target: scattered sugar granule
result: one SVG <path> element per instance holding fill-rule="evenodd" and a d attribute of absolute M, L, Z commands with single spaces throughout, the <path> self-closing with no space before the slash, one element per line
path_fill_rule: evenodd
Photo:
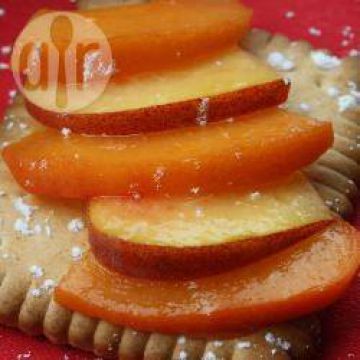
<path fill-rule="evenodd" d="M 37 288 L 35 288 L 31 289 L 31 292 L 30 292 L 33 297 L 40 297 L 41 295 L 41 289 Z"/>
<path fill-rule="evenodd" d="M 8 70 L 10 67 L 8 63 L 0 62 L 0 70 Z"/>
<path fill-rule="evenodd" d="M 295 16 L 295 12 L 291 10 L 287 11 L 285 14 L 285 18 L 290 19 L 294 18 Z"/>
<path fill-rule="evenodd" d="M 179 360 L 186 360 L 188 359 L 188 355 L 186 351 L 185 350 L 181 350 L 179 353 Z"/>
<path fill-rule="evenodd" d="M 357 106 L 357 102 L 355 96 L 351 95 L 343 95 L 338 98 L 338 106 L 339 112 L 343 112 L 351 109 Z"/>
<path fill-rule="evenodd" d="M 272 344 L 274 344 L 276 342 L 276 338 L 274 334 L 270 332 L 267 332 L 264 337 L 267 343 Z"/>
<path fill-rule="evenodd" d="M 0 197 L 2 197 L 6 195 L 6 192 L 2 190 L 0 190 Z"/>
<path fill-rule="evenodd" d="M 0 7 L 0 17 L 5 15 L 6 12 L 4 8 Z"/>
<path fill-rule="evenodd" d="M 303 111 L 304 112 L 309 112 L 311 110 L 311 106 L 308 104 L 303 102 L 298 105 L 299 110 Z"/>
<path fill-rule="evenodd" d="M 204 360 L 217 360 L 217 357 L 215 353 L 211 351 L 208 351 L 204 354 L 203 359 Z"/>
<path fill-rule="evenodd" d="M 295 66 L 294 62 L 288 59 L 285 55 L 280 52 L 271 52 L 268 56 L 267 61 L 271 66 L 278 70 L 283 71 L 288 71 L 292 70 L 296 67 Z"/>
<path fill-rule="evenodd" d="M 13 48 L 9 45 L 4 45 L 6 46 L 2 46 L 1 49 L 1 54 L 3 55 L 7 55 L 11 53 L 12 49 Z"/>
<path fill-rule="evenodd" d="M 290 85 L 291 83 L 291 79 L 289 77 L 285 77 L 284 79 L 283 77 L 283 81 L 285 85 Z"/>
<path fill-rule="evenodd" d="M 45 235 L 46 233 L 47 237 L 51 237 L 52 235 L 52 229 L 50 225 L 48 223 L 47 225 L 45 225 L 44 229 L 45 231 Z"/>
<path fill-rule="evenodd" d="M 19 360 L 29 359 L 32 358 L 32 353 L 30 350 L 25 353 L 22 353 L 18 354 L 16 359 Z"/>
<path fill-rule="evenodd" d="M 353 57 L 358 56 L 360 56 L 360 50 L 355 49 L 351 49 L 349 52 L 349 56 Z"/>
<path fill-rule="evenodd" d="M 43 276 L 44 275 L 44 271 L 43 268 L 37 265 L 32 265 L 31 267 L 30 265 L 29 271 L 31 274 L 33 278 L 39 278 Z"/>
<path fill-rule="evenodd" d="M 22 197 L 18 197 L 14 200 L 13 201 L 13 205 L 16 210 L 26 219 L 30 219 L 30 218 L 37 209 L 37 207 L 36 206 L 32 206 L 26 203 Z"/>
<path fill-rule="evenodd" d="M 190 193 L 195 194 L 195 195 L 199 193 L 200 189 L 200 187 L 193 187 L 190 189 Z"/>
<path fill-rule="evenodd" d="M 316 66 L 324 70 L 330 70 L 339 66 L 340 66 L 341 62 L 341 61 L 337 56 L 333 56 L 326 53 L 322 51 L 312 51 L 311 53 L 311 57 Z"/>
<path fill-rule="evenodd" d="M 202 98 L 199 104 L 198 109 L 198 113 L 196 118 L 196 122 L 201 126 L 203 126 L 207 125 L 208 119 L 209 103 L 210 99 L 207 97 L 203 98 Z"/>
<path fill-rule="evenodd" d="M 250 195 L 250 200 L 254 201 L 260 199 L 262 195 L 261 194 L 259 191 L 254 191 L 256 192 L 252 192 Z"/>
<path fill-rule="evenodd" d="M 52 279 L 47 279 L 42 283 L 41 288 L 46 291 L 51 291 L 56 286 L 56 282 Z"/>
<path fill-rule="evenodd" d="M 329 86 L 331 87 L 328 87 L 326 91 L 329 96 L 334 98 L 339 96 L 340 95 L 340 91 L 338 87 L 334 86 Z"/>
<path fill-rule="evenodd" d="M 78 246 L 74 246 L 73 248 L 72 246 L 71 252 L 71 256 L 74 261 L 77 261 L 81 259 L 83 254 L 83 250 L 82 248 Z"/>
<path fill-rule="evenodd" d="M 251 342 L 249 341 L 238 341 L 236 345 L 237 348 L 240 349 L 247 349 L 251 348 Z"/>
<path fill-rule="evenodd" d="M 83 220 L 79 218 L 75 218 L 71 220 L 70 220 L 67 226 L 68 231 L 73 232 L 71 233 L 76 233 L 80 232 L 84 229 L 85 225 Z"/>
<path fill-rule="evenodd" d="M 19 126 L 20 130 L 24 130 L 28 128 L 28 124 L 22 122 L 18 124 L 20 125 Z"/>
<path fill-rule="evenodd" d="M 1 148 L 3 149 L 10 145 L 10 142 L 6 141 L 3 141 L 1 144 Z"/>
<path fill-rule="evenodd" d="M 166 171 L 165 167 L 161 167 L 161 166 L 157 168 L 153 176 L 154 181 L 158 183 L 164 176 Z"/>
<path fill-rule="evenodd" d="M 308 31 L 310 35 L 319 37 L 320 36 L 322 35 L 322 31 L 320 29 L 313 26 L 309 28 Z"/>
<path fill-rule="evenodd" d="M 180 336 L 179 338 L 178 336 L 177 343 L 180 345 L 184 345 L 186 342 L 186 337 L 184 336 Z"/>
<path fill-rule="evenodd" d="M 63 128 L 61 131 L 61 134 L 66 138 L 68 138 L 71 134 L 72 133 L 71 129 L 67 128 Z"/>
<path fill-rule="evenodd" d="M 195 216 L 199 218 L 204 216 L 204 212 L 202 208 L 196 208 L 195 212 Z"/>
<path fill-rule="evenodd" d="M 218 348 L 223 346 L 224 344 L 224 342 L 219 340 L 215 340 L 213 343 L 214 347 Z"/>
<path fill-rule="evenodd" d="M 346 47 L 350 45 L 350 41 L 346 39 L 345 39 L 341 41 L 341 45 L 342 47 Z"/>
<path fill-rule="evenodd" d="M 353 32 L 352 31 L 352 27 L 349 25 L 347 25 L 343 27 L 341 32 L 344 37 L 352 37 Z"/>
<path fill-rule="evenodd" d="M 277 346 L 281 348 L 282 350 L 287 351 L 291 348 L 291 343 L 289 341 L 282 339 L 278 337 L 276 340 L 276 342 Z"/>
<path fill-rule="evenodd" d="M 15 89 L 13 89 L 8 92 L 10 93 L 8 93 L 10 98 L 13 99 L 15 98 L 17 94 L 17 90 Z"/>

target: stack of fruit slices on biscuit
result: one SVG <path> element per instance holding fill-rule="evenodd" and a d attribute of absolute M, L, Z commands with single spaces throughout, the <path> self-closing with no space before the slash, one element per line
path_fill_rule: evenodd
<path fill-rule="evenodd" d="M 121 71 L 115 71 L 104 93 L 88 107 L 62 114 L 45 97 L 25 98 L 27 110 L 36 121 L 14 124 L 28 132 L 21 140 L 18 133 L 8 137 L 2 155 L 8 169 L 2 168 L 5 202 L 13 210 L 5 221 L 3 232 L 7 236 L 10 226 L 23 241 L 23 249 L 7 253 L 7 271 L 16 272 L 23 285 L 13 288 L 10 275 L 6 275 L 0 290 L 2 323 L 15 324 L 29 333 L 44 333 L 55 342 L 69 342 L 107 357 L 161 359 L 204 359 L 314 358 L 315 342 L 307 339 L 317 336 L 316 323 L 311 317 L 301 320 L 335 301 L 349 285 L 360 265 L 359 234 L 347 223 L 333 215 L 301 171 L 313 163 L 333 145 L 332 124 L 277 108 L 287 100 L 290 83 L 237 44 L 249 31 L 251 11 L 236 1 L 178 0 L 78 12 L 102 29 L 111 47 L 115 64 Z M 44 270 L 59 280 L 51 300 L 48 293 L 55 285 Z M 24 275 L 18 260 L 28 265 L 32 279 Z M 82 238 L 69 241 L 64 224 L 72 234 L 80 233 Z M 41 239 L 55 236 L 57 240 L 47 248 Z M 73 263 L 70 267 L 64 257 L 70 246 Z M 12 250 L 11 239 L 4 239 L 6 250 Z M 86 217 L 88 232 L 84 231 L 81 216 Z M 90 250 L 83 252 L 89 240 Z"/>

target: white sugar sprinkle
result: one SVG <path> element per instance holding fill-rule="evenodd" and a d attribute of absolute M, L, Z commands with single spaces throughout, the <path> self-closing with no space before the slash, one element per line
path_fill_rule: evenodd
<path fill-rule="evenodd" d="M 316 66 L 324 70 L 330 70 L 339 66 L 340 66 L 341 62 L 341 61 L 337 56 L 333 56 L 319 50 L 320 51 L 312 51 L 311 53 L 311 57 Z"/>
<path fill-rule="evenodd" d="M 289 77 L 285 77 L 284 79 L 283 77 L 283 81 L 285 85 L 290 85 L 291 83 L 291 79 Z"/>
<path fill-rule="evenodd" d="M 320 29 L 313 26 L 309 28 L 308 31 L 310 35 L 318 37 L 322 35 L 322 31 Z"/>
<path fill-rule="evenodd" d="M 8 70 L 10 67 L 8 63 L 0 62 L 0 70 Z"/>
<path fill-rule="evenodd" d="M 267 343 L 272 344 L 274 344 L 276 340 L 276 338 L 274 334 L 270 332 L 267 332 L 265 335 L 265 339 Z"/>
<path fill-rule="evenodd" d="M 70 220 L 67 226 L 68 231 L 69 231 L 73 233 L 77 233 L 82 231 L 85 227 L 84 221 L 82 219 L 78 218 L 73 218 L 75 219 Z"/>
<path fill-rule="evenodd" d="M 32 265 L 31 267 L 30 265 L 29 271 L 31 274 L 33 278 L 39 278 L 43 276 L 44 275 L 44 271 L 43 268 L 37 265 Z"/>
<path fill-rule="evenodd" d="M 327 88 L 326 91 L 329 96 L 334 98 L 339 96 L 340 95 L 340 91 L 338 87 L 334 86 L 331 86 Z"/>
<path fill-rule="evenodd" d="M 239 349 L 247 349 L 251 348 L 251 342 L 249 341 L 238 341 L 236 347 Z"/>
<path fill-rule="evenodd" d="M 288 19 L 294 18 L 295 16 L 295 12 L 291 10 L 290 10 L 285 13 L 285 17 Z"/>
<path fill-rule="evenodd" d="M 46 291 L 49 291 L 53 289 L 56 285 L 55 281 L 52 279 L 46 279 L 41 286 L 42 289 Z"/>
<path fill-rule="evenodd" d="M 280 71 L 289 71 L 294 70 L 295 66 L 294 62 L 289 59 L 283 54 L 280 52 L 271 52 L 268 56 L 267 61 L 271 66 Z"/>
<path fill-rule="evenodd" d="M 71 252 L 71 256 L 74 261 L 77 261 L 81 259 L 83 254 L 83 252 L 82 248 L 78 246 L 74 246 L 73 248 L 72 246 Z"/>
<path fill-rule="evenodd" d="M 17 94 L 17 90 L 16 89 L 12 89 L 11 91 L 10 89 L 8 93 L 10 98 L 13 99 L 15 98 Z"/>
<path fill-rule="evenodd" d="M 224 344 L 224 342 L 219 340 L 215 340 L 213 343 L 214 347 L 219 348 L 217 347 L 222 347 Z"/>
<path fill-rule="evenodd" d="M 36 206 L 32 206 L 28 204 L 27 205 L 22 197 L 18 197 L 13 201 L 13 205 L 16 210 L 23 216 L 28 220 L 33 214 L 37 208 Z"/>
<path fill-rule="evenodd" d="M 61 128 L 61 134 L 66 138 L 68 138 L 71 134 L 72 133 L 71 129 L 67 128 L 63 128 L 62 130 Z"/>
<path fill-rule="evenodd" d="M 217 357 L 215 353 L 211 351 L 208 351 L 204 354 L 203 359 L 204 360 L 217 360 Z"/>
<path fill-rule="evenodd" d="M 250 200 L 255 201 L 261 198 L 262 195 L 261 194 L 259 191 L 254 191 L 256 192 L 252 192 L 250 195 Z"/>
<path fill-rule="evenodd" d="M 10 54 L 12 49 L 13 48 L 9 45 L 4 45 L 6 46 L 2 46 L 1 49 L 1 54 L 6 55 Z"/>
<path fill-rule="evenodd" d="M 357 101 L 354 95 L 343 95 L 338 98 L 338 106 L 339 112 L 343 112 L 351 109 L 357 106 Z"/>
<path fill-rule="evenodd" d="M 198 187 L 192 187 L 190 190 L 191 193 L 194 194 L 198 194 L 200 190 L 200 188 Z"/>
<path fill-rule="evenodd" d="M 177 339 L 177 343 L 180 345 L 182 345 L 186 343 L 186 340 L 185 336 L 181 336 Z"/>
<path fill-rule="evenodd" d="M 5 14 L 6 13 L 4 8 L 0 7 L 0 16 L 4 16 Z"/>
<path fill-rule="evenodd" d="M 32 290 L 31 288 L 31 295 L 34 297 L 40 297 L 41 295 L 41 289 L 37 288 L 33 288 Z"/>
<path fill-rule="evenodd" d="M 187 360 L 188 358 L 187 352 L 185 350 L 181 350 L 179 353 L 179 360 Z"/>
<path fill-rule="evenodd" d="M 209 103 L 210 99 L 207 97 L 203 98 L 202 98 L 199 104 L 198 109 L 198 113 L 196 118 L 196 122 L 201 126 L 205 126 L 207 124 L 208 120 Z"/>
<path fill-rule="evenodd" d="M 349 56 L 353 57 L 358 56 L 360 56 L 360 50 L 355 49 L 351 49 L 349 52 Z"/>
<path fill-rule="evenodd" d="M 298 107 L 300 111 L 305 112 L 309 112 L 311 110 L 311 106 L 308 104 L 303 102 L 299 104 Z"/>

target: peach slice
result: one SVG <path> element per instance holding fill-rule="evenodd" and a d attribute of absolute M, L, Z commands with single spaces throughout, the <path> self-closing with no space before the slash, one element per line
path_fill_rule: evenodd
<path fill-rule="evenodd" d="M 278 184 L 251 192 L 232 192 L 193 198 L 151 199 L 100 198 L 91 200 L 88 210 L 90 229 L 90 243 L 96 258 L 111 269 L 133 276 L 160 279 L 178 279 L 193 278 L 213 274 L 239 266 L 274 252 L 298 240 L 309 236 L 329 224 L 333 217 L 322 200 L 303 175 L 297 174 Z"/>
<path fill-rule="evenodd" d="M 52 97 L 55 91 L 44 91 L 40 88 L 27 93 L 27 108 L 31 115 L 47 126 L 61 129 L 68 128 L 77 133 L 92 134 L 106 134 L 110 135 L 127 134 L 164 130 L 222 120 L 229 117 L 283 103 L 287 98 L 290 85 L 271 69 L 253 56 L 240 49 L 233 49 L 217 59 L 212 59 L 181 70 L 173 70 L 159 73 L 140 76 L 121 84 L 109 83 L 104 93 L 89 105 L 73 112 L 60 112 L 55 106 Z M 71 86 L 65 90 L 71 92 Z"/>
<path fill-rule="evenodd" d="M 77 135 L 64 136 L 58 132 L 51 130 L 35 133 L 3 149 L 3 156 L 17 182 L 29 192 L 57 197 L 85 199 L 100 196 L 116 196 L 127 195 L 142 196 L 186 194 L 199 194 L 227 191 L 231 188 L 253 189 L 259 185 L 278 180 L 315 161 L 333 142 L 332 125 L 327 122 L 321 122 L 277 109 L 271 109 L 266 111 L 253 113 L 240 117 L 231 123 L 223 122 L 202 127 L 187 128 L 170 131 L 123 137 L 93 137 Z"/>
<path fill-rule="evenodd" d="M 251 10 L 239 2 L 199 1 L 180 1 L 152 1 L 148 3 L 124 7 L 109 7 L 101 9 L 78 11 L 74 13 L 83 16 L 91 24 L 97 25 L 102 31 L 110 46 L 115 64 L 115 71 L 113 75 L 114 81 L 123 81 L 136 74 L 154 72 L 164 69 L 184 67 L 218 55 L 231 47 L 235 47 L 249 30 L 252 14 Z M 89 37 L 89 31 L 85 28 L 78 33 L 74 32 L 68 32 L 66 21 L 60 21 L 58 27 L 52 31 L 52 41 L 56 44 L 60 54 L 64 54 L 68 44 L 74 42 L 74 37 L 78 45 L 101 42 L 103 39 Z M 77 83 L 83 82 L 84 56 L 84 51 L 77 51 Z M 40 54 L 41 71 L 46 72 L 47 68 L 46 54 L 43 50 Z M 61 73 L 59 77 L 64 82 L 65 76 Z M 22 71 L 28 66 L 24 62 Z"/>
<path fill-rule="evenodd" d="M 210 334 L 246 331 L 258 327 L 289 320 L 321 309 L 332 303 L 342 294 L 358 271 L 360 263 L 360 234 L 348 224 L 339 220 L 321 232 L 288 248 L 252 264 L 224 273 L 191 281 L 167 281 L 140 279 L 113 272 L 101 266 L 90 252 L 81 262 L 74 264 L 55 290 L 55 301 L 73 311 L 77 311 L 94 318 L 99 318 L 120 326 L 128 326 L 137 330 L 153 332 L 184 334 Z"/>

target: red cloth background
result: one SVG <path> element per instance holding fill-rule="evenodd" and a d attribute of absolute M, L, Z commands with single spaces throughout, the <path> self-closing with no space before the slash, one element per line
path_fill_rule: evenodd
<path fill-rule="evenodd" d="M 244 0 L 244 2 L 252 6 L 255 11 L 254 25 L 271 31 L 284 33 L 293 39 L 305 38 L 318 47 L 331 49 L 339 55 L 346 55 L 352 49 L 360 49 L 360 0 Z M 341 301 L 325 312 L 323 316 L 323 320 L 325 331 L 325 343 L 323 359 L 327 360 L 360 359 L 360 278 L 358 277 L 354 284 Z M 0 360 L 26 359 L 57 360 L 74 360 L 97 359 L 93 355 L 67 348 L 55 346 L 42 339 L 28 337 L 15 330 L 0 327 Z M 68 0 L 2 0 L 0 7 L 4 8 L 6 14 L 0 17 L 0 46 L 12 44 L 17 34 L 31 14 L 37 9 L 43 7 L 59 9 L 70 9 L 75 6 Z M 12 77 L 9 71 L 0 69 L 0 117 L 9 101 L 9 90 L 14 89 Z M 344 37 L 341 32 L 345 26 L 351 26 L 355 36 L 350 41 L 348 45 L 342 43 Z M 321 36 L 316 37 L 309 33 L 310 26 L 321 30 Z M 8 63 L 8 55 L 0 55 L 0 62 Z M 284 15 L 289 11 L 293 11 L 295 15 L 291 20 Z M 360 215 L 353 221 L 360 226 Z"/>

